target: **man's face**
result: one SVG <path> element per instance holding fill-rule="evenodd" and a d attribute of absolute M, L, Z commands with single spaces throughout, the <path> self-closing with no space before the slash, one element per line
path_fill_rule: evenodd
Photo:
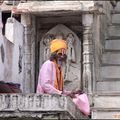
<path fill-rule="evenodd" d="M 66 50 L 65 49 L 61 49 L 57 52 L 58 60 L 62 62 L 63 60 L 65 62 L 67 57 L 66 52 Z"/>

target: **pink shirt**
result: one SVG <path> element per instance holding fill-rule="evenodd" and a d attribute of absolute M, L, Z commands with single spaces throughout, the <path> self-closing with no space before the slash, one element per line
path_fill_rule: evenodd
<path fill-rule="evenodd" d="M 37 93 L 53 93 L 60 94 L 63 92 L 58 90 L 54 87 L 54 82 L 56 79 L 56 68 L 54 62 L 53 62 L 49 60 L 47 60 L 42 66 L 40 70 L 39 75 L 37 89 Z"/>

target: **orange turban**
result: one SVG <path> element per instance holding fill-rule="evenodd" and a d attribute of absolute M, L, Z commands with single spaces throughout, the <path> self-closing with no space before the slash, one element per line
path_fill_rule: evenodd
<path fill-rule="evenodd" d="M 52 53 L 60 49 L 67 49 L 67 44 L 65 40 L 55 39 L 51 41 L 50 46 L 51 53 Z"/>

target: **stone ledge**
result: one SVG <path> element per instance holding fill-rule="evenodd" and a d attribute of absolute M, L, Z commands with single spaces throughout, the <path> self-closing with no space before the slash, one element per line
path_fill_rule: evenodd
<path fill-rule="evenodd" d="M 36 117 L 36 116 L 41 118 L 43 115 L 44 114 L 48 114 L 48 113 L 52 115 L 59 114 L 62 116 L 66 117 L 66 116 L 70 118 L 76 118 L 74 119 L 80 118 L 84 119 L 88 117 L 86 117 L 80 112 L 69 97 L 67 97 L 60 95 L 55 95 L 57 94 L 52 95 L 44 94 L 45 95 L 35 94 L 0 94 L 0 117 L 16 117 L 14 116 L 21 117 L 25 116 L 30 117 Z"/>
<path fill-rule="evenodd" d="M 105 12 L 102 7 L 98 6 L 95 6 L 94 1 L 80 1 L 76 0 L 78 1 L 33 1 L 35 2 L 30 1 L 26 3 L 20 3 L 17 7 L 17 13 L 28 13 L 45 15 L 46 13 L 46 15 L 50 15 L 55 14 L 53 15 L 64 14 L 69 14 L 67 13 L 75 14 L 75 12 L 88 13 L 96 13 L 101 14 L 105 13 Z"/>

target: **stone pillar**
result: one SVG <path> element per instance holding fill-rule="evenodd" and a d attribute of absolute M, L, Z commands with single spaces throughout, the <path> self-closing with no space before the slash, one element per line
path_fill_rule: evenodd
<path fill-rule="evenodd" d="M 92 31 L 93 15 L 91 14 L 84 14 L 82 15 L 83 31 L 83 90 L 86 91 L 90 96 L 92 93 L 92 86 L 93 80 L 92 82 L 93 78 L 93 46 Z"/>
<path fill-rule="evenodd" d="M 21 22 L 24 26 L 24 39 L 23 43 L 24 47 L 24 69 L 23 82 L 24 80 L 23 85 L 23 92 L 25 93 L 29 93 L 31 92 L 30 87 L 31 89 L 31 19 L 29 15 L 21 15 Z"/>
<path fill-rule="evenodd" d="M 36 47 L 35 49 L 36 34 L 36 16 L 32 15 L 31 17 L 32 21 L 32 26 L 31 33 L 32 31 L 31 38 L 31 91 L 32 93 L 36 92 L 35 83 L 35 53 L 36 55 L 35 51 Z"/>

